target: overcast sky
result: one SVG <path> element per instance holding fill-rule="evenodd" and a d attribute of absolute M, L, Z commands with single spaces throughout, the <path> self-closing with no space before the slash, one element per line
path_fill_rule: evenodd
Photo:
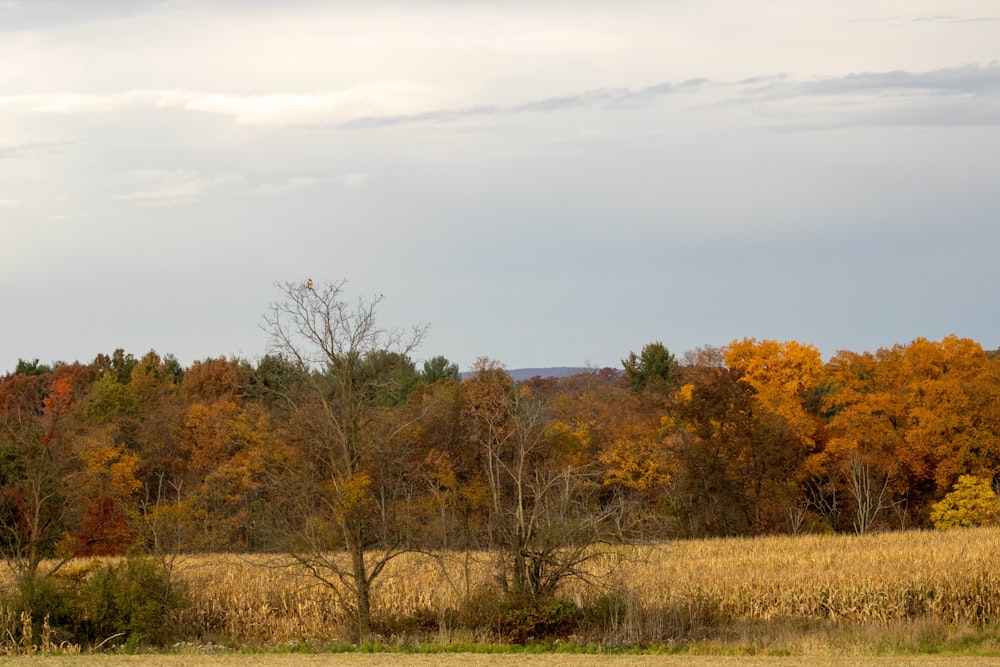
<path fill-rule="evenodd" d="M 98 352 L 173 353 L 184 363 L 227 354 L 254 359 L 268 351 L 260 325 L 278 281 L 346 281 L 350 297 L 385 294 L 379 317 L 385 326 L 431 325 L 418 359 L 442 354 L 466 368 L 482 354 L 509 366 L 609 365 L 654 340 L 678 353 L 747 336 L 813 343 L 828 357 L 841 348 L 862 352 L 956 332 L 995 350 L 1000 344 L 1000 12 L 996 0 L 807 1 L 729 0 L 311 2 L 306 0 L 0 0 L 0 373 L 22 358 L 89 362 Z"/>

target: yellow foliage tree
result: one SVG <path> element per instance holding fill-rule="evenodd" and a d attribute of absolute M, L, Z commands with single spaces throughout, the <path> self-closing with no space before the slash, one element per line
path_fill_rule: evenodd
<path fill-rule="evenodd" d="M 620 485 L 637 490 L 646 491 L 666 485 L 676 470 L 675 463 L 672 459 L 659 429 L 648 422 L 634 419 L 620 425 L 615 437 L 608 446 L 599 454 L 599 459 L 606 470 L 604 480 L 605 485 Z"/>
<path fill-rule="evenodd" d="M 934 504 L 931 509 L 930 518 L 936 528 L 941 529 L 995 524 L 1000 516 L 1000 500 L 988 480 L 970 475 L 961 475 L 951 491 L 940 501 Z"/>

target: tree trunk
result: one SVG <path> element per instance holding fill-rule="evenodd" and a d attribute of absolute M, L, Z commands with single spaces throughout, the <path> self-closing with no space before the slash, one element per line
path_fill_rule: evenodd
<path fill-rule="evenodd" d="M 370 595 L 371 587 L 366 565 L 364 550 L 359 540 L 351 540 L 350 551 L 354 584 L 357 643 L 360 646 L 369 639 L 371 632 L 371 604 Z"/>

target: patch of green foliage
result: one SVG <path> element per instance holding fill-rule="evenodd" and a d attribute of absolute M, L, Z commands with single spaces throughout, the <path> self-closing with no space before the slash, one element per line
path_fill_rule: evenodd
<path fill-rule="evenodd" d="M 99 648 L 121 646 L 134 652 L 142 648 L 165 646 L 179 638 L 179 629 L 175 624 L 176 613 L 188 603 L 185 589 L 172 579 L 167 569 L 157 561 L 143 557 L 129 557 L 119 562 L 96 564 L 82 569 L 76 576 L 55 575 L 20 578 L 0 604 L 17 619 L 24 614 L 31 618 L 33 639 L 40 638 L 43 621 L 48 618 L 52 641 L 56 644 L 64 642 Z"/>

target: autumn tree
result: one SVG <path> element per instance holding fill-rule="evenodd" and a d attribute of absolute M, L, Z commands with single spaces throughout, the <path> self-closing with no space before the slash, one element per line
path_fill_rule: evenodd
<path fill-rule="evenodd" d="M 814 346 L 793 341 L 744 339 L 732 342 L 724 351 L 725 364 L 739 373 L 739 382 L 750 389 L 756 428 L 764 430 L 756 437 L 760 445 L 753 450 L 758 454 L 757 463 L 770 458 L 769 471 L 775 464 L 782 467 L 778 474 L 789 482 L 778 496 L 765 494 L 760 498 L 764 502 L 779 502 L 793 527 L 804 514 L 807 502 L 806 487 L 823 488 L 825 471 L 823 451 L 828 437 L 825 421 L 820 409 L 821 397 L 830 390 L 825 383 L 824 366 L 818 349 Z"/>
<path fill-rule="evenodd" d="M 435 383 L 419 385 L 411 395 L 406 410 L 419 417 L 418 426 L 407 435 L 407 449 L 421 460 L 415 462 L 414 468 L 418 473 L 408 481 L 418 484 L 407 500 L 407 510 L 402 517 L 407 542 L 424 548 L 466 551 L 486 547 L 482 537 L 487 523 L 486 502 L 487 491 L 477 453 L 470 448 L 463 419 L 464 391 L 461 384 L 452 379 L 439 379 Z"/>
<path fill-rule="evenodd" d="M 240 399 L 248 394 L 251 383 L 252 370 L 235 358 L 220 357 L 193 362 L 184 372 L 180 387 L 185 398 L 190 402 L 201 401 L 228 400 Z"/>
<path fill-rule="evenodd" d="M 712 534 L 717 535 L 775 532 L 784 528 L 786 507 L 798 499 L 798 470 L 804 458 L 795 434 L 784 419 L 770 411 L 758 401 L 755 389 L 745 381 L 743 369 L 713 365 L 685 368 L 685 383 L 674 397 L 669 417 L 665 422 L 670 432 L 668 446 L 677 463 L 678 471 L 670 487 L 673 510 L 679 521 L 678 525 L 686 535 Z"/>
<path fill-rule="evenodd" d="M 818 348 L 793 341 L 783 342 L 746 338 L 730 344 L 725 353 L 726 365 L 741 371 L 740 381 L 754 388 L 755 399 L 761 406 L 785 420 L 800 442 L 804 451 L 813 452 L 816 444 L 816 433 L 821 425 L 816 415 L 808 409 L 809 396 L 819 385 L 823 370 L 823 364 Z"/>
<path fill-rule="evenodd" d="M 73 412 L 79 396 L 85 390 L 89 377 L 85 368 L 78 365 L 62 365 L 51 373 L 35 375 L 13 375 L 0 379 L 0 551 L 21 577 L 36 578 L 43 558 L 54 556 L 58 544 L 71 528 L 75 508 L 65 483 L 77 462 L 72 448 Z"/>
<path fill-rule="evenodd" d="M 603 394 L 602 399 L 606 402 L 602 416 L 586 425 L 591 440 L 597 444 L 596 458 L 603 467 L 603 485 L 623 508 L 616 531 L 623 538 L 661 537 L 667 534 L 666 524 L 671 520 L 670 493 L 678 471 L 678 460 L 668 445 L 668 434 L 664 426 L 665 416 L 661 410 L 654 410 L 631 392 L 614 394 Z"/>
<path fill-rule="evenodd" d="M 94 428 L 84 444 L 88 447 L 87 456 L 104 460 L 121 468 L 135 456 L 139 462 L 133 473 L 139 487 L 128 496 L 119 492 L 107 494 L 100 499 L 105 512 L 112 509 L 118 514 L 126 515 L 137 542 L 162 558 L 171 558 L 178 550 L 192 547 L 179 539 L 164 540 L 164 522 L 176 525 L 181 522 L 180 513 L 169 508 L 178 507 L 183 490 L 181 472 L 186 464 L 182 450 L 177 445 L 176 437 L 183 418 L 184 408 L 181 388 L 184 373 L 174 357 L 151 350 L 138 359 L 117 349 L 112 356 L 98 355 L 91 365 L 99 377 L 84 407 L 84 415 Z"/>
<path fill-rule="evenodd" d="M 222 399 L 214 402 L 196 402 L 189 407 L 178 436 L 178 443 L 185 456 L 186 464 L 180 472 L 179 487 L 183 492 L 176 505 L 171 504 L 161 509 L 187 520 L 172 527 L 184 546 L 210 551 L 245 550 L 255 545 L 257 539 L 255 524 L 262 513 L 263 494 L 267 483 L 265 464 L 280 445 L 273 442 L 267 413 L 258 405 L 242 406 L 231 400 Z"/>
<path fill-rule="evenodd" d="M 100 375 L 112 373 L 117 380 L 123 384 L 127 384 L 131 379 L 132 371 L 138 362 L 133 354 L 125 352 L 123 348 L 118 348 L 110 356 L 102 353 L 97 355 L 91 364 L 91 368 Z"/>
<path fill-rule="evenodd" d="M 836 389 L 823 399 L 831 415 L 829 426 L 831 438 L 824 452 L 830 469 L 847 469 L 855 455 L 878 477 L 890 476 L 888 490 L 894 508 L 907 506 L 923 519 L 932 501 L 943 496 L 962 473 L 992 477 L 1000 450 L 1000 410 L 996 407 L 1000 398 L 1000 369 L 975 342 L 950 335 L 938 343 L 919 338 L 907 345 L 898 345 L 871 353 L 840 352 L 829 362 L 827 380 Z"/>
<path fill-rule="evenodd" d="M 293 454 L 294 463 L 280 471 L 290 493 L 298 492 L 300 503 L 289 529 L 289 553 L 318 579 L 340 594 L 341 586 L 348 592 L 342 601 L 351 610 L 358 641 L 367 640 L 372 628 L 371 592 L 373 583 L 387 564 L 407 547 L 390 528 L 391 518 L 383 513 L 393 505 L 387 501 L 399 479 L 397 469 L 386 475 L 385 464 L 404 429 L 391 418 L 388 398 L 406 388 L 394 385 L 400 378 L 393 363 L 383 364 L 391 354 L 404 358 L 420 343 L 426 328 L 418 327 L 408 333 L 379 326 L 375 312 L 381 299 L 347 301 L 343 281 L 323 284 L 285 283 L 278 285 L 282 299 L 272 304 L 264 319 L 272 353 L 291 361 L 300 370 L 300 383 L 283 392 L 290 419 L 286 427 L 298 451 Z M 346 553 L 346 561 L 341 560 L 337 552 Z"/>
<path fill-rule="evenodd" d="M 83 508 L 83 514 L 78 527 L 71 537 L 71 552 L 77 556 L 122 555 L 135 541 L 135 532 L 128 515 L 143 484 L 137 478 L 140 460 L 137 452 L 114 441 L 111 431 L 105 426 L 92 426 L 73 440 L 73 449 L 79 462 L 77 469 L 66 477 L 71 489 L 70 496 L 77 505 Z"/>

